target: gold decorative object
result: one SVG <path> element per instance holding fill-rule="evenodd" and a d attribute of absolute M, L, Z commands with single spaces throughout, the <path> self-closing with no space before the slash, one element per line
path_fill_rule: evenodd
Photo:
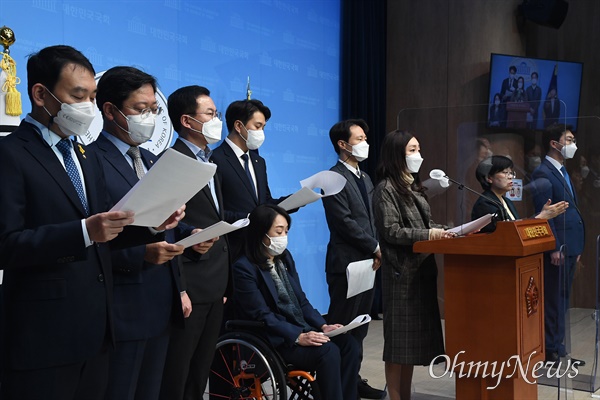
<path fill-rule="evenodd" d="M 0 61 L 0 68 L 6 73 L 6 79 L 1 88 L 2 92 L 6 93 L 6 105 L 5 114 L 12 116 L 20 116 L 22 112 L 22 108 L 21 95 L 16 88 L 20 81 L 16 74 L 16 64 L 14 60 L 10 55 L 9 47 L 16 42 L 14 31 L 8 27 L 4 26 L 0 28 L 0 43 L 3 47 L 2 59 Z"/>

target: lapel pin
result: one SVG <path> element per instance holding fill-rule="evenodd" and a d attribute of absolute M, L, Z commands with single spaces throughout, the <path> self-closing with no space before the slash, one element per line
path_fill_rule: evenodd
<path fill-rule="evenodd" d="M 82 145 L 78 143 L 78 147 L 80 152 L 85 160 L 86 157 L 85 154 L 85 150 L 82 146 Z"/>

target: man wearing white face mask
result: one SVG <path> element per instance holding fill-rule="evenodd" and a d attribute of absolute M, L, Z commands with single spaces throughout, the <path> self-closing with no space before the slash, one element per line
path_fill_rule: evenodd
<path fill-rule="evenodd" d="M 104 400 L 108 374 L 109 350 L 114 345 L 112 310 L 112 274 L 109 242 L 119 248 L 145 243 L 155 239 L 146 228 L 125 227 L 133 222 L 133 212 L 106 212 L 111 206 L 99 155 L 74 141 L 69 136 L 87 134 L 93 111 L 96 89 L 93 66 L 83 54 L 70 46 L 51 46 L 31 55 L 27 64 L 28 91 L 32 109 L 18 129 L 0 141 L 0 264 L 4 270 L 3 298 L 5 311 L 3 321 L 5 367 L 0 396 L 4 399 L 91 400 Z M 159 230 L 173 225 L 166 222 Z"/>
<path fill-rule="evenodd" d="M 182 257 L 182 278 L 185 282 L 186 291 L 192 303 L 193 311 L 186 321 L 185 328 L 176 327 L 172 330 L 162 382 L 160 398 L 166 400 L 199 399 L 203 398 L 213 356 L 220 330 L 229 275 L 229 249 L 227 237 L 220 237 L 202 244 L 203 253 L 186 251 Z M 221 140 L 221 124 L 220 116 L 207 88 L 195 85 L 179 88 L 168 97 L 169 116 L 179 137 L 173 145 L 173 149 L 202 163 L 209 163 L 212 151 L 208 145 Z M 221 185 L 217 174 L 205 187 L 187 202 L 185 222 L 198 228 L 205 228 L 223 220 L 223 200 L 221 194 Z"/>
<path fill-rule="evenodd" d="M 530 105 L 530 109 L 529 113 L 531 116 L 527 123 L 527 127 L 530 129 L 537 129 L 538 117 L 538 113 L 541 101 L 542 91 L 538 84 L 538 73 L 534 71 L 531 74 L 531 84 L 526 90 L 526 97 Z"/>
<path fill-rule="evenodd" d="M 213 151 L 212 159 L 218 166 L 217 172 L 222 182 L 223 203 L 226 222 L 233 222 L 241 218 L 245 218 L 256 206 L 263 204 L 276 204 L 286 198 L 273 199 L 269 188 L 265 160 L 259 155 L 257 150 L 265 140 L 264 131 L 267 122 L 271 116 L 271 110 L 258 100 L 242 100 L 231 103 L 226 110 L 226 119 L 228 134 L 223 143 Z M 228 235 L 231 248 L 230 252 L 233 262 L 241 252 L 244 241 L 242 230 L 238 230 Z"/>
<path fill-rule="evenodd" d="M 556 248 L 544 254 L 544 302 L 546 361 L 557 362 L 566 355 L 565 330 L 565 311 L 569 306 L 570 291 L 575 271 L 575 266 L 583 251 L 584 243 L 584 222 L 578 207 L 577 195 L 564 165 L 565 160 L 573 157 L 577 149 L 575 137 L 568 126 L 556 124 L 551 126 L 544 132 L 543 141 L 546 151 L 546 156 L 539 167 L 533 172 L 531 186 L 533 191 L 536 213 L 540 212 L 544 204 L 550 199 L 552 203 L 567 201 L 570 205 L 564 213 L 548 221 L 556 240 Z M 586 363 L 572 358 L 572 362 L 579 362 L 581 366 Z"/>
<path fill-rule="evenodd" d="M 183 317 L 189 315 L 191 305 L 179 281 L 179 266 L 175 257 L 183 253 L 183 247 L 172 244 L 175 240 L 173 231 L 167 231 L 164 241 L 122 250 L 112 250 L 111 255 L 114 277 L 114 314 L 116 346 L 111 355 L 107 399 L 158 399 L 162 374 L 172 321 L 183 326 Z M 88 147 L 99 154 L 107 181 L 107 190 L 112 201 L 116 203 L 138 182 L 157 160 L 157 156 L 138 146 L 150 139 L 154 130 L 155 117 L 161 113 L 155 96 L 156 82 L 154 77 L 133 67 L 118 66 L 105 71 L 98 84 L 97 103 L 103 118 L 103 129 L 98 139 Z"/>
<path fill-rule="evenodd" d="M 338 194 L 322 198 L 330 234 L 325 265 L 330 301 L 327 319 L 331 323 L 349 324 L 356 316 L 370 313 L 374 295 L 373 289 L 347 299 L 346 296 L 348 288 L 346 274 L 346 269 L 349 263 L 372 258 L 374 271 L 380 267 L 381 253 L 376 234 L 372 209 L 372 199 L 373 185 L 368 175 L 359 169 L 359 162 L 368 158 L 369 148 L 367 141 L 368 126 L 364 120 L 352 119 L 336 123 L 330 130 L 329 136 L 334 149 L 340 159 L 330 170 L 339 173 L 347 179 L 346 185 Z M 359 397 L 379 399 L 383 397 L 383 391 L 373 388 L 358 375 L 357 380 Z M 360 357 L 362 361 L 362 344 L 368 330 L 368 324 L 354 329 L 349 333 L 355 337 L 360 346 Z"/>

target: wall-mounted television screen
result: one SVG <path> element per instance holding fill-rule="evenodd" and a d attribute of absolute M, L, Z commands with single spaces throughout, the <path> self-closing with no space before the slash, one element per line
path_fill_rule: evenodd
<path fill-rule="evenodd" d="M 531 129 L 543 129 L 554 123 L 565 123 L 571 125 L 576 130 L 578 116 L 583 64 L 578 62 L 570 62 L 491 53 L 490 74 L 488 121 L 488 127 L 512 130 Z"/>

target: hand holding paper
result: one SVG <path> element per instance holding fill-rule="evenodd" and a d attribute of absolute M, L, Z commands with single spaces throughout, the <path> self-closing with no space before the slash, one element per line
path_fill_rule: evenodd
<path fill-rule="evenodd" d="M 459 235 L 466 235 L 470 233 L 475 232 L 481 229 L 490 223 L 493 216 L 492 214 L 487 214 L 475 220 L 451 229 L 449 229 L 446 231 L 455 233 Z"/>
<path fill-rule="evenodd" d="M 348 265 L 346 272 L 348 282 L 347 299 L 368 290 L 373 289 L 376 271 L 373 268 L 374 259 L 367 259 L 365 260 L 353 262 Z"/>
<path fill-rule="evenodd" d="M 362 315 L 358 316 L 352 321 L 349 324 L 342 327 L 341 328 L 326 332 L 323 332 L 323 334 L 329 337 L 333 337 L 346 332 L 364 324 L 371 322 L 371 317 L 367 314 Z"/>
<path fill-rule="evenodd" d="M 301 183 L 302 188 L 278 204 L 281 207 L 288 211 L 314 202 L 323 197 L 337 194 L 342 190 L 347 180 L 341 175 L 333 171 L 321 171 L 314 175 L 299 182 Z M 316 193 L 314 190 L 316 188 L 321 188 L 325 194 Z"/>

